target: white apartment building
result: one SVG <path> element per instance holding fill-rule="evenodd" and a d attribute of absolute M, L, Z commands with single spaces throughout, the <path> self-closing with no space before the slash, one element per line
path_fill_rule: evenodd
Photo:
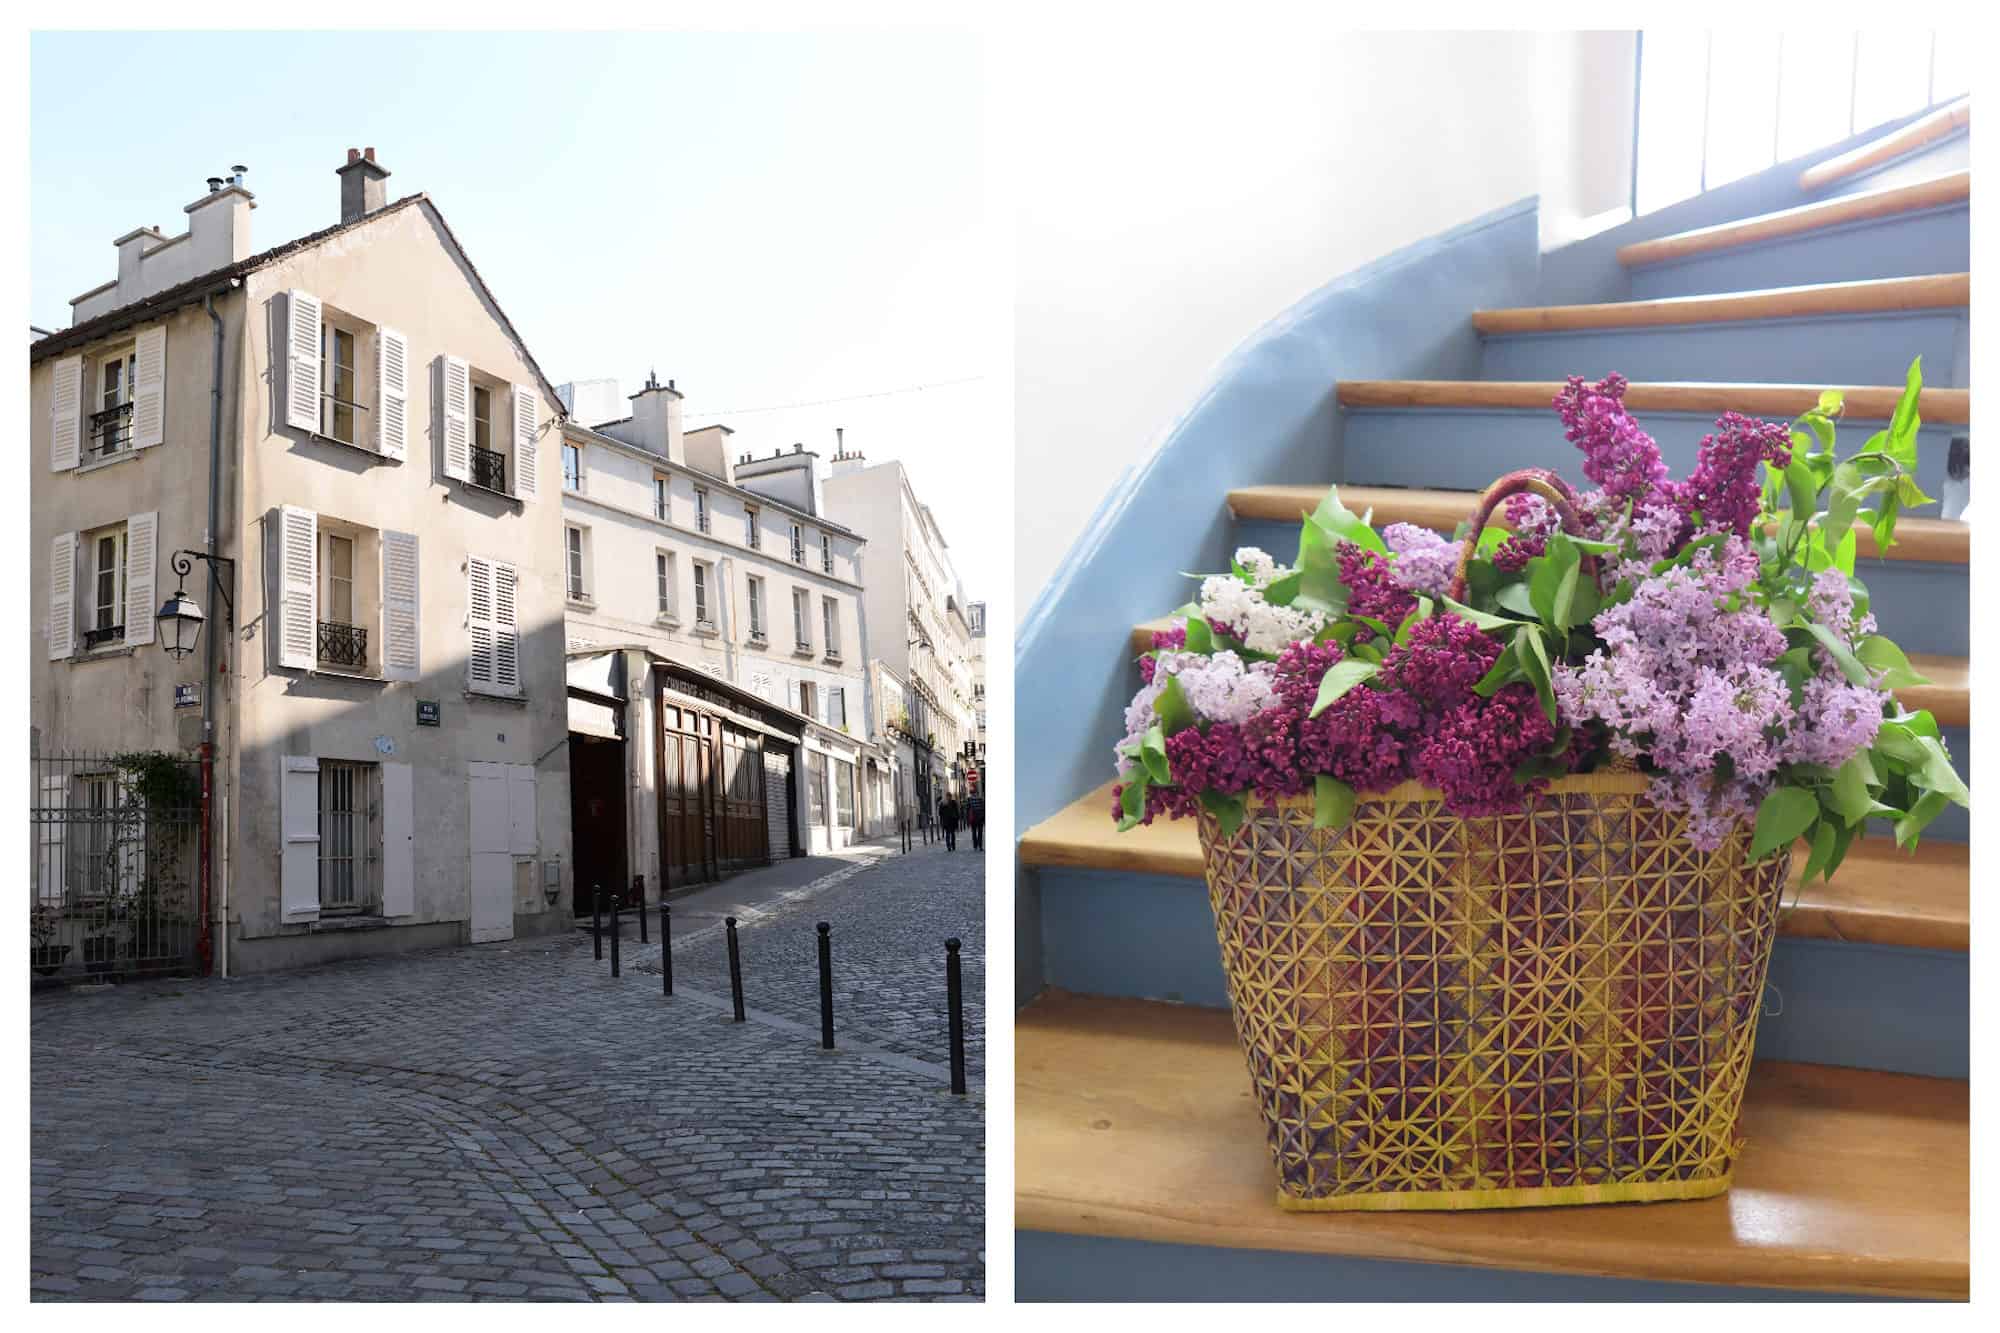
<path fill-rule="evenodd" d="M 870 466 L 859 452 L 850 453 L 841 445 L 823 487 L 827 512 L 867 540 L 871 568 L 861 603 L 870 631 L 871 654 L 903 688 L 903 724 L 892 728 L 904 739 L 917 817 L 927 822 L 946 793 L 964 795 L 962 744 L 972 732 L 975 715 L 971 661 L 971 630 L 946 541 L 930 509 L 916 497 L 902 464 L 893 461 Z M 880 725 L 888 728 L 893 713 L 879 707 Z"/>
<path fill-rule="evenodd" d="M 159 834 L 142 821 L 108 881 L 99 813 L 122 800 L 130 783 L 90 758 L 139 752 L 186 756 L 211 743 L 215 778 L 206 808 L 213 844 L 183 909 L 200 915 L 203 960 L 228 975 L 368 954 L 506 938 L 555 928 L 570 846 L 562 648 L 562 507 L 553 466 L 560 414 L 549 385 L 434 203 L 420 193 L 388 204 L 372 148 L 341 165 L 338 222 L 263 252 L 249 241 L 254 200 L 239 170 L 188 204 L 184 235 L 140 227 L 118 237 L 116 277 L 74 299 L 72 325 L 29 346 L 33 648 L 29 690 L 37 765 L 35 899 L 60 937 L 110 899 L 169 891 L 130 868 L 153 861 Z M 180 631 L 155 613 L 178 587 L 206 612 L 199 650 L 176 658 L 163 650 Z"/>
<path fill-rule="evenodd" d="M 780 857 L 831 851 L 870 833 L 864 791 L 867 762 L 860 537 L 820 512 L 812 456 L 802 450 L 758 460 L 731 455 L 727 426 L 683 431 L 680 391 L 655 379 L 629 398 L 629 415 L 594 425 L 565 424 L 561 460 L 565 634 L 570 661 L 572 760 L 579 775 L 575 830 L 581 883 L 629 886 L 636 875 L 647 897 Z M 602 380 L 558 391 L 589 387 L 602 402 Z"/>

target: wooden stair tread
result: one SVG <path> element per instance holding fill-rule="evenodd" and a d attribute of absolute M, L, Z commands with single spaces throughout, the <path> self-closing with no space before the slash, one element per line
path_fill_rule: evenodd
<path fill-rule="evenodd" d="M 1821 189 L 1916 150 L 1969 126 L 1971 101 L 1968 95 L 1916 120 L 1898 130 L 1849 151 L 1806 168 L 1800 175 L 1799 187 L 1806 192 Z"/>
<path fill-rule="evenodd" d="M 1835 198 L 1735 221 L 1629 244 L 1618 249 L 1617 258 L 1626 267 L 1639 267 L 1808 233 L 1818 230 L 1963 202 L 1970 198 L 1970 170 L 1962 170 L 1915 183 Z"/>
<path fill-rule="evenodd" d="M 1970 667 L 1967 659 L 1935 654 L 1910 654 L 1911 665 L 1922 675 L 1930 678 L 1930 684 L 1907 687 L 1896 691 L 1898 697 L 1910 710 L 1929 709 L 1941 726 L 1963 726 L 1969 724 L 1970 687 Z M 1135 656 L 1151 650 L 1153 632 L 1169 629 L 1172 617 L 1160 617 L 1134 626 L 1131 635 L 1131 647 Z"/>
<path fill-rule="evenodd" d="M 1786 936 L 1962 952 L 1969 950 L 1970 853 L 1967 844 L 1923 841 L 1914 854 L 1903 854 L 1886 837 L 1872 837 L 1855 845 L 1832 882 L 1819 881 L 1801 890 L 1795 877 L 1805 860 L 1803 847 L 1793 858 L 1794 879 L 1786 894 L 1780 933 Z M 1021 865 L 1203 878 L 1204 864 L 1193 822 L 1161 820 L 1119 834 L 1112 817 L 1112 783 L 1107 783 L 1023 833 L 1016 850 Z"/>
<path fill-rule="evenodd" d="M 1393 487 L 1342 486 L 1339 491 L 1346 506 L 1358 513 L 1373 509 L 1376 527 L 1395 522 L 1407 522 L 1449 533 L 1474 512 L 1478 497 L 1471 492 Z M 1895 544 L 1887 554 L 1888 559 L 1964 564 L 1968 561 L 1970 526 L 1958 521 L 1903 517 L 1897 524 Z M 1237 519 L 1295 522 L 1315 508 L 1326 493 L 1326 485 L 1262 485 L 1232 489 L 1228 495 L 1229 512 Z M 1867 558 L 1878 554 L 1871 529 L 1857 524 L 1859 554 Z"/>
<path fill-rule="evenodd" d="M 1969 1095 L 1965 1082 L 1807 1065 L 1769 1063 L 1756 1065 L 1744 1103 L 1746 1148 L 1729 1193 L 1701 1201 L 1454 1213 L 1287 1214 L 1274 1206 L 1275 1175 L 1228 1012 L 1050 992 L 1021 1012 L 1016 1021 L 1016 1226 L 1023 1229 L 1160 1242 L 1535 1271 L 1892 1296 L 1965 1299 L 1969 1289 Z"/>
<path fill-rule="evenodd" d="M 1970 293 L 1969 274 L 1959 273 L 1806 285 L 1745 292 L 1565 306 L 1512 308 L 1474 311 L 1473 327 L 1482 334 L 1525 334 L 1721 323 L 1758 320 L 1967 307 Z"/>
<path fill-rule="evenodd" d="M 1337 400 L 1345 408 L 1472 408 L 1548 411 L 1553 422 L 1553 400 L 1565 385 L 1548 381 L 1388 381 L 1339 381 Z M 1815 405 L 1823 386 L 1684 382 L 1629 383 L 1623 401 L 1633 411 L 1671 411 L 1715 415 L 1731 409 L 1752 416 L 1789 420 Z M 1843 389 L 1846 420 L 1889 420 L 1902 390 L 1899 386 L 1858 386 Z M 1963 424 L 1969 422 L 1969 389 L 1924 388 L 1920 393 L 1919 414 L 1926 423 Z"/>

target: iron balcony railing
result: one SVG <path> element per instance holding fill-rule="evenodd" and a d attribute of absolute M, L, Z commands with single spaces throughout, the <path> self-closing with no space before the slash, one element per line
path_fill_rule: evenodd
<path fill-rule="evenodd" d="M 474 485 L 505 493 L 506 489 L 506 458 L 504 454 L 474 445 L 471 449 L 471 480 Z"/>
<path fill-rule="evenodd" d="M 90 650 L 115 643 L 123 643 L 125 636 L 125 627 L 120 624 L 111 626 L 84 630 L 82 638 L 84 650 Z"/>
<path fill-rule="evenodd" d="M 131 420 L 133 404 L 125 402 L 92 414 L 88 419 L 89 433 L 88 451 L 91 456 L 101 458 L 124 451 L 131 444 Z"/>
<path fill-rule="evenodd" d="M 368 634 L 366 628 L 336 622 L 322 621 L 318 623 L 318 660 L 324 665 L 355 669 L 366 666 Z"/>

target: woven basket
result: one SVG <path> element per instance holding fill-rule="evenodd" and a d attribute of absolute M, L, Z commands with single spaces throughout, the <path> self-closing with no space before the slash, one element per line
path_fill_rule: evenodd
<path fill-rule="evenodd" d="M 1361 801 L 1346 829 L 1314 829 L 1311 799 L 1253 800 L 1242 827 L 1228 840 L 1208 813 L 1199 818 L 1208 881 L 1236 1024 L 1278 1169 L 1278 1205 L 1289 1210 L 1466 1209 L 1708 1197 L 1727 1189 L 1741 1144 L 1738 1119 L 1789 856 L 1747 867 L 1748 833 L 1740 830 L 1712 854 L 1686 842 L 1681 818 L 1650 803 L 1643 775 L 1610 772 L 1557 779 L 1523 814 L 1464 820 L 1445 811 L 1440 794 L 1413 782 Z"/>

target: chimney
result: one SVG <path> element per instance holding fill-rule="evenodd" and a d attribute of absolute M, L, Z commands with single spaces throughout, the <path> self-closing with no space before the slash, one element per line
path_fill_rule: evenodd
<path fill-rule="evenodd" d="M 844 428 L 836 427 L 837 448 L 831 464 L 831 475 L 839 476 L 863 470 L 866 466 L 865 457 L 861 451 L 847 452 L 844 446 Z"/>
<path fill-rule="evenodd" d="M 122 292 L 139 292 L 140 263 L 143 253 L 166 239 L 158 228 L 150 226 L 136 229 L 116 239 L 114 243 L 117 253 L 117 282 Z"/>
<path fill-rule="evenodd" d="M 375 150 L 372 146 L 365 149 L 348 148 L 346 163 L 335 171 L 341 179 L 341 223 L 350 223 L 382 209 L 387 199 L 383 182 L 391 173 L 375 162 Z"/>
<path fill-rule="evenodd" d="M 240 261 L 251 255 L 250 214 L 255 206 L 254 197 L 243 183 L 248 167 L 237 164 L 228 178 L 209 177 L 205 194 L 183 209 L 189 216 L 189 260 L 186 271 L 202 273 Z"/>
<path fill-rule="evenodd" d="M 681 396 L 671 381 L 662 386 L 654 373 L 650 373 L 643 389 L 629 398 L 632 404 L 632 441 L 676 463 L 686 464 L 682 425 Z"/>

